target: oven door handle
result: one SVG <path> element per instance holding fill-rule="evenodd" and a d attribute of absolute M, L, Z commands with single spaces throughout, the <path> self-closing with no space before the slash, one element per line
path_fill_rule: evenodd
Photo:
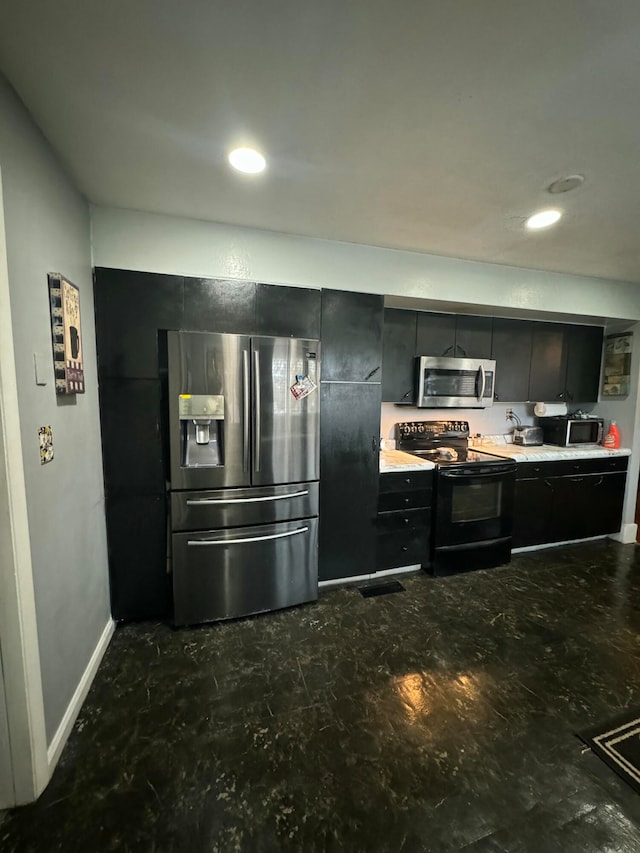
<path fill-rule="evenodd" d="M 454 469 L 450 470 L 440 470 L 439 475 L 444 478 L 451 479 L 460 479 L 464 478 L 470 480 L 487 479 L 492 478 L 501 477 L 512 472 L 513 469 L 508 468 L 506 469 L 492 471 L 494 472 L 481 473 L 458 471 Z"/>

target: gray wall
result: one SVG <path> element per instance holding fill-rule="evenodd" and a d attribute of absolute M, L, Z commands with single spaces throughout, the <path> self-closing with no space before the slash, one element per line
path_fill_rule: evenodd
<path fill-rule="evenodd" d="M 88 205 L 76 190 L 6 80 L 0 76 L 0 166 L 3 178 L 4 209 L 12 319 L 37 618 L 47 738 L 49 743 L 56 731 L 110 616 L 97 380 Z M 61 272 L 80 288 L 86 394 L 57 400 L 53 382 L 47 272 Z M 52 425 L 56 458 L 49 465 L 39 465 L 38 427 Z M 35 386 L 33 353 L 43 353 L 47 366 L 47 385 Z"/>

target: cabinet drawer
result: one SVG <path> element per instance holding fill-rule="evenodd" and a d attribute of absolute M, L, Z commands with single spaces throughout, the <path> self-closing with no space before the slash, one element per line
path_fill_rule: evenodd
<path fill-rule="evenodd" d="M 377 517 L 378 529 L 380 533 L 387 532 L 412 530 L 419 528 L 429 528 L 431 521 L 431 508 L 422 508 L 401 512 L 389 512 L 379 513 Z"/>
<path fill-rule="evenodd" d="M 422 491 L 396 492 L 392 492 L 379 495 L 378 508 L 378 512 L 387 512 L 406 509 L 407 510 L 421 507 L 426 508 L 430 507 L 432 495 L 431 490 Z"/>
<path fill-rule="evenodd" d="M 418 490 L 425 491 L 431 491 L 433 483 L 433 471 L 427 471 L 390 473 L 380 474 L 379 489 L 380 494 L 392 493 L 393 492 Z"/>
<path fill-rule="evenodd" d="M 378 537 L 376 568 L 380 570 L 414 564 L 427 565 L 429 561 L 429 552 L 430 536 L 428 528 L 405 531 L 380 533 Z"/>
<path fill-rule="evenodd" d="M 530 479 L 538 477 L 565 476 L 570 476 L 578 474 L 587 474 L 621 472 L 627 471 L 629 456 L 613 456 L 587 459 L 564 460 L 541 462 L 528 462 L 518 463 L 516 471 L 516 479 Z"/>

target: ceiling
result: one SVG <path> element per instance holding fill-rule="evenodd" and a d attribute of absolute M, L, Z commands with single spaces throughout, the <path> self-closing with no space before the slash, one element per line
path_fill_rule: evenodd
<path fill-rule="evenodd" d="M 640 4 L 635 0 L 454 0 L 269 0 L 57 0 L 7 0 L 0 6 L 0 66 L 90 202 L 311 236 L 535 268 L 640 282 L 640 101 Z M 257 145 L 268 156 L 268 171 L 254 178 L 233 173 L 226 164 L 226 151 L 238 142 Z M 561 207 L 565 215 L 558 227 L 527 234 L 522 222 L 532 211 L 549 206 Z M 574 172 L 586 176 L 583 186 L 568 194 L 550 195 L 546 188 L 555 179 Z"/>

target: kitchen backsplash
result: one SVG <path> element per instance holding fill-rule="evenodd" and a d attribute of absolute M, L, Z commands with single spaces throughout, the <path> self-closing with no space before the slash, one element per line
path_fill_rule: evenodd
<path fill-rule="evenodd" d="M 427 409 L 403 406 L 399 407 L 392 403 L 383 403 L 381 407 L 381 437 L 385 439 L 395 439 L 394 428 L 396 423 L 407 421 L 449 420 L 464 420 L 469 422 L 471 433 L 498 435 L 510 434 L 516 424 L 506 419 L 506 412 L 507 408 L 511 409 L 520 419 L 523 425 L 534 425 L 533 403 L 529 404 L 520 403 L 508 404 L 499 403 L 488 409 Z"/>

